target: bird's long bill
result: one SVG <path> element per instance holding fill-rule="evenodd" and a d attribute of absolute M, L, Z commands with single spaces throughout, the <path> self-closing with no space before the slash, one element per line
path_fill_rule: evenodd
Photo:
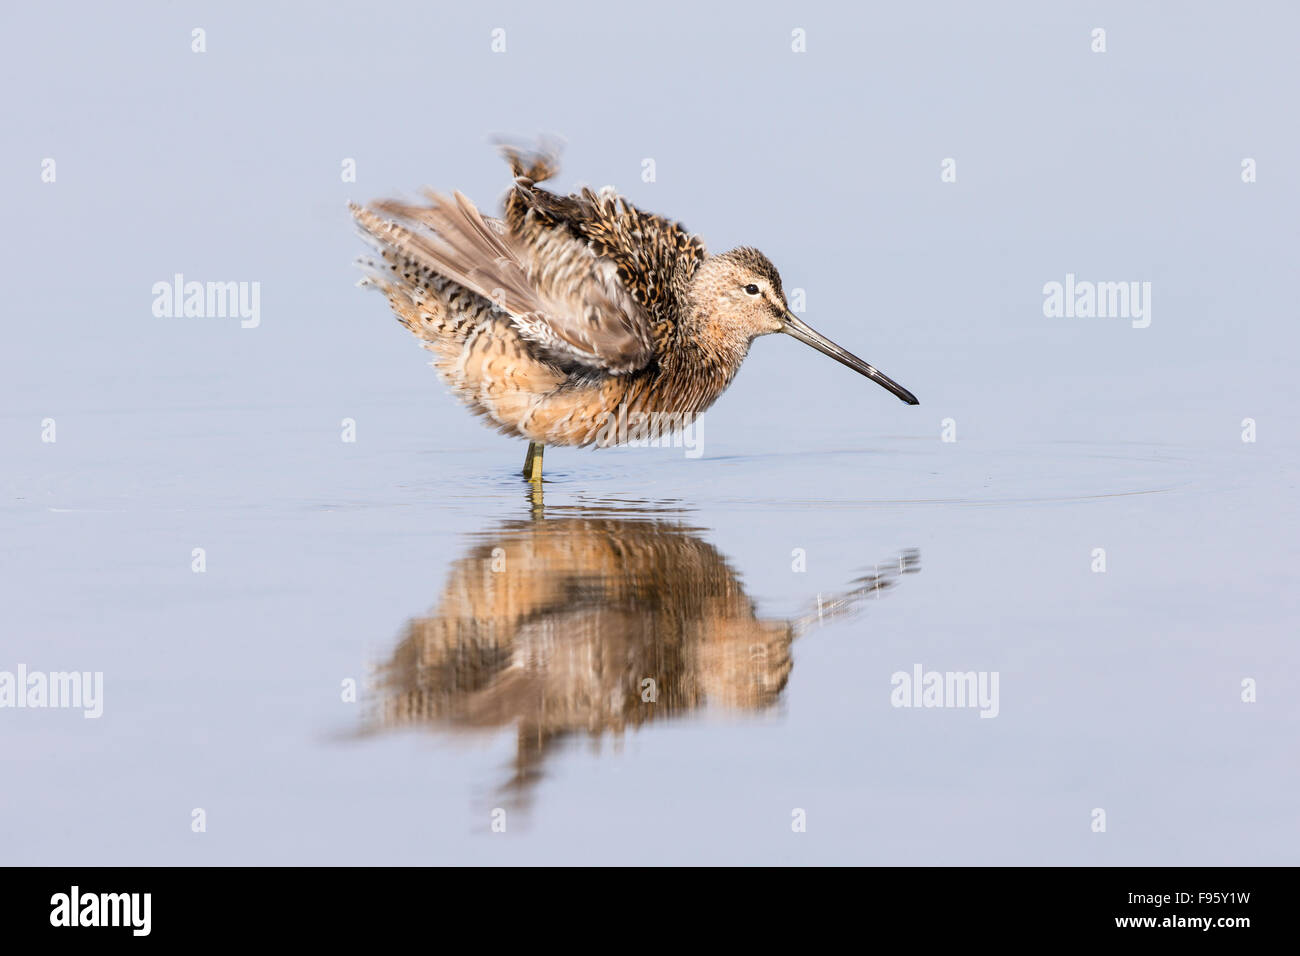
<path fill-rule="evenodd" d="M 880 372 L 871 365 L 837 345 L 792 314 L 787 312 L 783 331 L 801 341 L 876 382 L 909 405 L 918 405 L 919 401 L 912 393 Z"/>

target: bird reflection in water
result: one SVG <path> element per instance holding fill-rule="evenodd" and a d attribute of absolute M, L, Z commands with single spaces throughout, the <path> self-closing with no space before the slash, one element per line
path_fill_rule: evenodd
<path fill-rule="evenodd" d="M 901 575 L 920 571 L 919 552 L 913 550 L 892 556 L 838 594 L 817 596 L 806 614 L 792 619 L 760 617 L 729 561 L 695 529 L 646 512 L 598 516 L 583 508 L 571 516 L 541 518 L 536 507 L 533 518 L 507 522 L 476 537 L 476 544 L 452 565 L 435 609 L 409 622 L 388 661 L 380 666 L 368 722 L 370 731 L 422 725 L 461 731 L 517 728 L 518 741 L 513 776 L 507 788 L 523 801 L 549 753 L 566 739 L 585 735 L 594 739 L 695 712 L 707 705 L 732 711 L 759 712 L 776 704 L 791 674 L 791 643 L 820 622 L 853 613 L 863 601 L 895 586 Z"/>

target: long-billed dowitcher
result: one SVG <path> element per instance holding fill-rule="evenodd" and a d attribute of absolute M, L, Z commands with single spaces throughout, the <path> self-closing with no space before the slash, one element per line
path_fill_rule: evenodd
<path fill-rule="evenodd" d="M 437 356 L 434 365 L 463 401 L 500 431 L 529 440 L 524 476 L 539 482 L 545 445 L 612 445 L 630 440 L 628 430 L 610 423 L 634 421 L 641 430 L 683 427 L 708 408 L 731 383 L 756 336 L 786 332 L 886 388 L 909 405 L 919 404 L 912 393 L 807 325 L 789 309 L 778 271 L 762 253 L 748 246 L 709 256 L 701 239 L 676 222 L 643 211 L 608 191 L 558 195 L 537 186 L 558 171 L 553 153 L 504 150 L 516 180 L 505 198 L 504 219 L 485 218 L 462 193 L 450 197 L 427 190 L 424 206 L 391 200 L 350 208 L 383 260 L 367 260 L 367 282 L 382 289 L 399 319 Z"/>

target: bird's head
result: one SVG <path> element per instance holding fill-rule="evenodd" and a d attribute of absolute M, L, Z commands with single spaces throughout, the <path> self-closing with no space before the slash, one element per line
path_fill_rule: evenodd
<path fill-rule="evenodd" d="M 691 296 L 695 313 L 702 325 L 700 332 L 716 341 L 720 348 L 738 348 L 742 353 L 757 336 L 780 332 L 790 335 L 876 382 L 909 405 L 920 404 L 912 393 L 810 327 L 790 311 L 782 287 L 780 275 L 769 259 L 756 249 L 741 247 L 709 258 L 700 264 L 691 280 Z"/>

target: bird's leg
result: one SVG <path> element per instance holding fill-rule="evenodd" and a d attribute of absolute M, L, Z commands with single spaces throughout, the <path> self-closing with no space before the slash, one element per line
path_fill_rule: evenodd
<path fill-rule="evenodd" d="M 542 520 L 544 517 L 544 507 L 543 484 L 540 480 L 535 482 L 529 482 L 530 516 L 533 520 Z"/>
<path fill-rule="evenodd" d="M 540 443 L 530 441 L 523 469 L 523 475 L 529 482 L 540 482 L 542 478 L 543 450 L 544 446 Z"/>

